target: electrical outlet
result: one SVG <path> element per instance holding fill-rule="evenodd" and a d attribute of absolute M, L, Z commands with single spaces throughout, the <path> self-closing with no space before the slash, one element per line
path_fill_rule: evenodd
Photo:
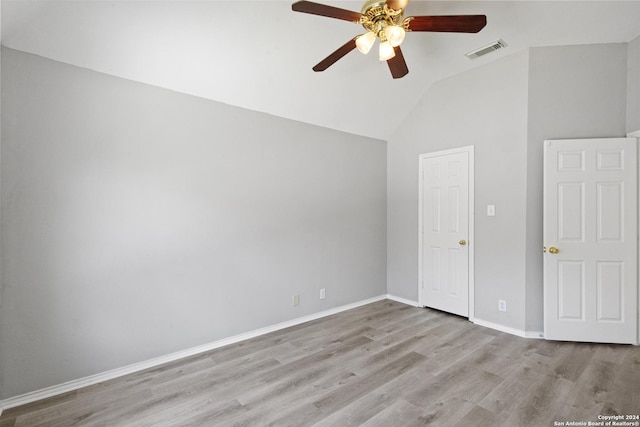
<path fill-rule="evenodd" d="M 506 312 L 507 310 L 507 304 L 506 300 L 498 300 L 498 310 L 502 312 Z"/>
<path fill-rule="evenodd" d="M 294 295 L 293 298 L 293 306 L 298 306 L 299 304 L 299 295 Z"/>
<path fill-rule="evenodd" d="M 325 288 L 321 288 L 320 291 L 320 299 L 325 299 L 326 297 L 326 295 Z"/>

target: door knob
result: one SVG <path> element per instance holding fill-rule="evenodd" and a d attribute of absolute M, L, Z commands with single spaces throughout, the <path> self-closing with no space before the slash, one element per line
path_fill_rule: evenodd
<path fill-rule="evenodd" d="M 459 245 L 463 246 L 467 244 L 466 240 L 460 240 L 459 243 Z"/>
<path fill-rule="evenodd" d="M 553 254 L 555 254 L 559 253 L 559 249 L 555 247 L 553 247 L 553 246 L 549 248 L 549 252 Z"/>

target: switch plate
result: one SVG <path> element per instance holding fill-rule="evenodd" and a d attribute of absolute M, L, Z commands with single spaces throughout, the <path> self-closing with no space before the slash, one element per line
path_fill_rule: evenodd
<path fill-rule="evenodd" d="M 494 216 L 496 215 L 495 206 L 496 205 L 490 204 L 488 205 L 487 206 L 487 216 Z"/>
<path fill-rule="evenodd" d="M 299 295 L 294 295 L 293 298 L 293 306 L 298 306 L 299 304 Z"/>
<path fill-rule="evenodd" d="M 320 299 L 325 299 L 326 297 L 326 295 L 325 288 L 321 288 L 320 291 Z"/>
<path fill-rule="evenodd" d="M 507 305 L 506 300 L 498 300 L 498 310 L 502 312 L 506 312 L 507 310 Z"/>

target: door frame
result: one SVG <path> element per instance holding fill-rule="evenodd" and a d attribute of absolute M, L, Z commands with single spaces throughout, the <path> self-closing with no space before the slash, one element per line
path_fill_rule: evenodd
<path fill-rule="evenodd" d="M 422 287 L 424 273 L 423 268 L 423 216 L 423 192 L 424 172 L 421 160 L 429 158 L 443 156 L 454 154 L 467 153 L 469 162 L 468 167 L 469 186 L 468 189 L 468 204 L 469 208 L 468 217 L 468 268 L 468 319 L 473 322 L 474 320 L 474 307 L 475 303 L 474 292 L 474 250 L 475 246 L 474 231 L 474 214 L 475 210 L 474 199 L 474 145 L 462 147 L 434 152 L 419 154 L 419 166 L 418 222 L 418 305 L 424 307 L 423 300 L 424 296 Z"/>
<path fill-rule="evenodd" d="M 637 334 L 636 341 L 635 345 L 640 345 L 640 194 L 638 200 L 638 231 L 639 235 L 638 240 L 638 279 L 638 305 Z M 640 192 L 640 129 L 635 131 L 627 133 L 626 137 L 632 138 L 636 138 L 638 150 L 638 157 L 637 161 L 638 167 L 638 188 Z"/>

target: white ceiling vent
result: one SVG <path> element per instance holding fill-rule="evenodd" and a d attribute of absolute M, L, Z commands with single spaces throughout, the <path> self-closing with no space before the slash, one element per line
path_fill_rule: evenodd
<path fill-rule="evenodd" d="M 465 55 L 470 59 L 474 59 L 485 55 L 497 50 L 507 47 L 507 44 L 502 40 L 500 39 L 490 44 L 474 50 L 466 53 Z"/>

